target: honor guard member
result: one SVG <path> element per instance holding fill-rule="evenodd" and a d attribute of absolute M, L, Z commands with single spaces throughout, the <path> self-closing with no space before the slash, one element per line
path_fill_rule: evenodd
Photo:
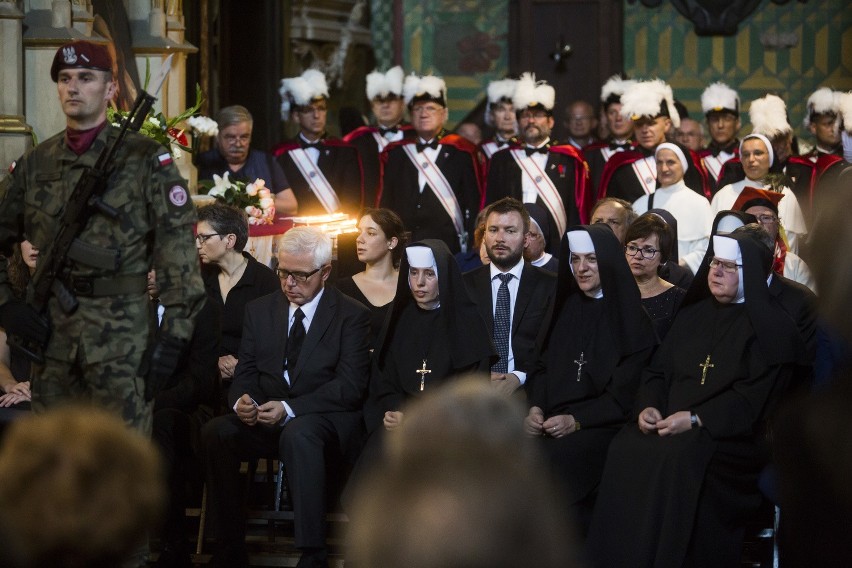
<path fill-rule="evenodd" d="M 820 156 L 825 155 L 832 155 L 842 157 L 842 148 L 840 132 L 840 116 L 838 110 L 840 99 L 840 93 L 833 91 L 829 88 L 823 87 L 812 93 L 807 102 L 807 114 L 804 120 L 804 125 L 815 138 L 816 143 L 814 149 L 806 155 L 812 162 L 817 163 Z"/>
<path fill-rule="evenodd" d="M 553 111 L 555 99 L 555 89 L 544 81 L 536 82 L 534 74 L 525 72 L 521 77 L 516 89 L 513 101 L 518 119 L 520 145 L 494 155 L 490 165 L 486 190 L 486 204 L 493 203 L 505 197 L 512 197 L 526 203 L 536 203 L 548 211 L 550 231 L 545 237 L 548 244 L 546 250 L 553 255 L 558 255 L 561 238 L 568 226 L 579 224 L 586 206 L 588 174 L 581 152 L 570 145 L 561 145 L 553 141 L 550 137 L 554 123 Z"/>
<path fill-rule="evenodd" d="M 617 152 L 634 149 L 635 142 L 633 138 L 633 121 L 621 114 L 621 97 L 625 90 L 637 81 L 624 79 L 619 75 L 614 75 L 608 79 L 601 89 L 601 105 L 607 128 L 610 133 L 606 140 L 586 146 L 583 150 L 584 157 L 589 166 L 590 178 L 590 191 L 596 196 L 604 167 L 611 157 Z"/>
<path fill-rule="evenodd" d="M 44 365 L 33 365 L 32 408 L 38 412 L 78 399 L 118 412 L 128 424 L 150 434 L 154 386 L 163 384 L 174 371 L 193 330 L 194 319 L 204 296 L 192 234 L 196 214 L 185 185 L 167 148 L 129 129 L 108 168 L 108 178 L 102 200 L 118 214 L 115 218 L 95 210 L 67 254 L 66 270 L 57 278 L 78 301 L 77 309 L 66 314 L 54 295 L 47 301 L 46 328 L 31 306 L 21 303 L 15 311 L 5 262 L 0 263 L 0 321 L 8 334 L 43 343 Z M 27 239 L 40 251 L 39 262 L 50 256 L 64 207 L 83 173 L 92 166 L 120 132 L 106 120 L 106 109 L 116 92 L 113 61 L 105 45 L 76 40 L 58 49 L 50 71 L 66 121 L 65 130 L 37 145 L 12 166 L 11 173 L 0 182 L 0 242 L 3 254 L 10 255 L 12 243 Z M 156 267 L 164 316 L 157 330 L 146 291 L 148 270 Z"/>
<path fill-rule="evenodd" d="M 517 120 L 512 100 L 518 81 L 513 79 L 505 79 L 490 82 L 487 89 L 487 103 L 485 113 L 485 123 L 496 130 L 493 138 L 482 143 L 480 149 L 484 156 L 487 164 L 497 151 L 507 147 L 516 141 L 517 129 Z"/>
<path fill-rule="evenodd" d="M 471 243 L 480 202 L 480 186 L 476 147 L 458 135 L 445 133 L 444 126 L 448 118 L 445 81 L 437 76 L 417 76 L 413 74 L 405 79 L 403 89 L 404 99 L 408 107 L 416 137 L 390 144 L 382 153 L 382 188 L 379 199 L 380 206 L 391 209 L 397 213 L 411 233 L 411 241 L 436 238 L 444 241 L 452 253 L 465 252 Z"/>
<path fill-rule="evenodd" d="M 280 145 L 273 151 L 285 173 L 298 202 L 298 215 L 322 215 L 340 212 L 355 215 L 363 205 L 363 181 L 358 151 L 341 140 L 328 138 L 326 131 L 329 94 L 325 76 L 317 70 L 309 69 L 300 76 L 282 79 L 279 92 L 282 98 L 282 119 L 287 120 L 289 116 L 299 126 L 299 133 L 294 140 Z"/>
<path fill-rule="evenodd" d="M 720 177 L 723 165 L 729 160 L 738 156 L 739 141 L 737 134 L 741 126 L 739 115 L 740 107 L 740 100 L 737 92 L 724 83 L 716 82 L 707 87 L 701 95 L 702 110 L 705 115 L 711 139 L 707 149 L 699 153 L 710 182 L 716 190 L 716 184 Z"/>
<path fill-rule="evenodd" d="M 816 184 L 824 180 L 824 174 L 830 167 L 832 171 L 841 169 L 831 167 L 843 160 L 843 149 L 841 141 L 841 115 L 839 109 L 843 94 L 825 87 L 817 90 L 809 98 L 807 104 L 808 113 L 804 120 L 805 127 L 814 135 L 816 143 L 814 149 L 805 155 L 816 167 Z"/>
<path fill-rule="evenodd" d="M 389 143 L 412 137 L 416 134 L 409 124 L 403 122 L 405 104 L 402 96 L 404 75 L 403 69 L 398 65 L 383 73 L 376 70 L 366 76 L 366 94 L 376 121 L 376 126 L 362 126 L 346 135 L 343 140 L 357 149 L 360 157 L 364 178 L 364 205 L 371 207 L 375 206 L 380 184 L 380 153 Z"/>
<path fill-rule="evenodd" d="M 608 161 L 601 177 L 597 198 L 616 197 L 632 202 L 644 195 L 650 195 L 658 186 L 655 153 L 658 146 L 667 141 L 667 133 L 680 126 L 680 116 L 676 108 L 671 87 L 661 79 L 646 81 L 639 81 L 629 87 L 621 97 L 623 115 L 632 120 L 637 144 L 634 151 L 618 153 Z M 698 155 L 681 146 L 689 164 L 684 181 L 690 189 L 709 198 L 710 192 Z"/>
<path fill-rule="evenodd" d="M 815 171 L 815 164 L 805 157 L 794 155 L 793 146 L 793 129 L 789 123 L 785 102 L 776 95 L 768 94 L 751 102 L 749 109 L 749 115 L 752 126 L 752 134 L 764 135 L 770 142 L 772 147 L 773 159 L 769 172 L 775 174 L 783 173 L 786 177 L 784 185 L 792 190 L 806 222 L 810 224 L 814 185 L 816 180 Z M 742 162 L 731 160 L 726 165 L 718 184 L 719 190 L 726 185 L 741 181 L 747 177 Z M 801 226 L 798 231 L 794 226 L 787 226 L 790 230 L 800 232 Z M 792 219 L 784 217 L 785 223 L 792 223 Z M 789 198 L 786 205 L 791 206 Z"/>

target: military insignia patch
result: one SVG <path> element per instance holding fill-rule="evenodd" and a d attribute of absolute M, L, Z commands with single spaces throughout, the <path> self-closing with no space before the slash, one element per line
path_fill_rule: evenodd
<path fill-rule="evenodd" d="M 75 64 L 77 60 L 77 55 L 74 46 L 68 46 L 63 48 L 63 58 L 65 63 L 69 65 Z"/>
<path fill-rule="evenodd" d="M 168 195 L 169 201 L 174 205 L 178 207 L 182 207 L 187 203 L 188 199 L 188 195 L 187 190 L 183 187 L 179 185 L 175 185 L 169 190 Z"/>
<path fill-rule="evenodd" d="M 170 153 L 165 153 L 158 156 L 158 162 L 161 166 L 165 166 L 171 164 L 173 161 L 172 157 Z"/>

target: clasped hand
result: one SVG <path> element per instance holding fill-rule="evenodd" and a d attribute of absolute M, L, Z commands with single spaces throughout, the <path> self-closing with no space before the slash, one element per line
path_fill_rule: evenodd
<path fill-rule="evenodd" d="M 555 438 L 561 438 L 576 431 L 576 421 L 573 415 L 556 415 L 545 419 L 542 409 L 533 405 L 524 421 L 524 428 L 528 435 L 535 436 L 549 436 Z"/>
<path fill-rule="evenodd" d="M 284 417 L 284 407 L 281 401 L 273 400 L 256 406 L 256 404 L 248 394 L 244 394 L 237 402 L 235 407 L 235 411 L 240 420 L 247 425 L 252 426 L 258 424 L 274 425 L 280 423 Z"/>
<path fill-rule="evenodd" d="M 638 421 L 638 425 L 641 431 L 646 434 L 655 432 L 661 436 L 668 436 L 682 433 L 692 428 L 691 415 L 690 411 L 678 411 L 663 419 L 661 414 L 658 409 L 651 407 L 647 407 L 639 414 Z"/>

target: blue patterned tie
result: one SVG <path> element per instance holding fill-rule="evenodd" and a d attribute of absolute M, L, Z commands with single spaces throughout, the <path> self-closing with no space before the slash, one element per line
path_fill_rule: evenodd
<path fill-rule="evenodd" d="M 508 373 L 508 367 L 510 332 L 510 300 L 508 283 L 514 275 L 507 273 L 503 273 L 497 275 L 501 282 L 497 295 L 496 307 L 494 315 L 493 337 L 495 346 L 499 356 L 499 360 L 492 366 L 491 371 L 499 373 Z"/>

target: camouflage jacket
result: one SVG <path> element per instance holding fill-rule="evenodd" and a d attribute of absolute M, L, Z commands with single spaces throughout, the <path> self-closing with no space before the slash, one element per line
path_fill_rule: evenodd
<path fill-rule="evenodd" d="M 115 256 L 119 268 L 104 268 L 103 263 L 86 263 L 86 256 L 72 255 L 71 274 L 75 277 L 91 277 L 106 280 L 127 277 L 144 277 L 152 266 L 156 267 L 161 303 L 166 307 L 161 329 L 172 336 L 190 339 L 194 319 L 204 295 L 193 238 L 193 225 L 197 218 L 184 182 L 165 148 L 144 136 L 130 131 L 117 155 L 103 200 L 120 213 L 116 220 L 95 212 L 77 239 L 99 252 Z M 119 131 L 108 124 L 98 135 L 90 149 L 79 157 L 65 145 L 64 131 L 43 142 L 15 163 L 0 184 L 0 247 L 6 253 L 14 242 L 26 238 L 43 252 L 54 239 L 64 205 L 85 167 L 94 165 L 101 152 Z M 63 313 L 52 298 L 48 305 L 53 333 L 46 355 L 59 359 L 71 359 L 78 348 L 84 349 L 88 360 L 102 360 L 121 355 L 122 346 L 110 345 L 105 352 L 104 343 L 119 343 L 109 338 L 124 332 L 145 335 L 149 325 L 148 301 L 144 282 L 137 292 L 97 297 L 78 297 L 81 306 L 71 317 Z M 0 306 L 11 298 L 5 263 L 0 263 Z"/>

